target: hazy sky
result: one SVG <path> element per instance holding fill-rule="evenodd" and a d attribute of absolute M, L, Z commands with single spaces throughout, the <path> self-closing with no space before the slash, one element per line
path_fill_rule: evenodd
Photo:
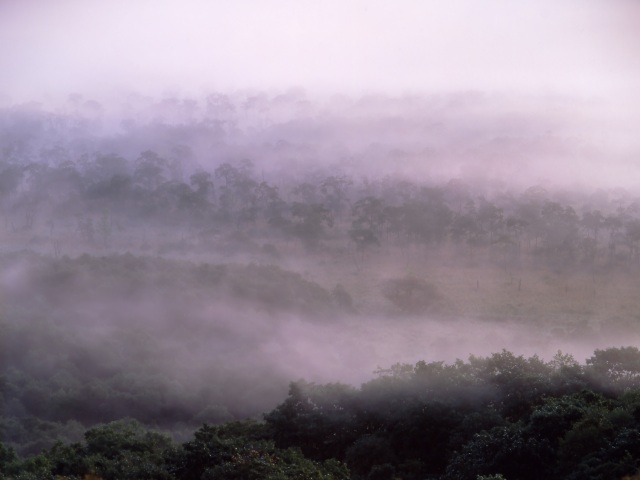
<path fill-rule="evenodd" d="M 0 94 L 18 102 L 45 94 L 57 96 L 75 92 L 88 94 L 129 87 L 147 93 L 196 93 L 210 89 L 274 88 L 303 87 L 309 91 L 359 93 L 376 91 L 394 93 L 470 89 L 500 91 L 551 92 L 638 100 L 636 91 L 640 82 L 640 2 L 632 0 L 393 0 L 0 0 Z"/>

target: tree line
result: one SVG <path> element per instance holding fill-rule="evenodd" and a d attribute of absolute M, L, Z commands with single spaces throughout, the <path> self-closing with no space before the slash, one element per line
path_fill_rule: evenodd
<path fill-rule="evenodd" d="M 626 192 L 619 190 L 569 194 L 549 191 L 537 185 L 517 194 L 505 189 L 474 186 L 454 180 L 440 184 L 425 184 L 389 177 L 375 180 L 359 179 L 339 171 L 319 173 L 297 181 L 288 180 L 278 184 L 259 178 L 249 160 L 221 164 L 211 171 L 200 169 L 185 177 L 178 161 L 171 161 L 152 151 L 144 151 L 132 162 L 116 155 L 97 155 L 93 160 L 67 161 L 59 164 L 0 162 L 0 206 L 6 230 L 14 233 L 45 232 L 59 254 L 66 239 L 73 238 L 91 246 L 111 246 L 126 229 L 161 226 L 184 232 L 185 239 L 202 238 L 217 232 L 243 232 L 256 238 L 295 239 L 309 250 L 339 244 L 364 257 L 369 251 L 381 255 L 380 246 L 436 248 L 443 245 L 453 245 L 470 258 L 482 250 L 507 261 L 528 257 L 557 266 L 636 265 L 640 260 L 640 201 Z"/>
<path fill-rule="evenodd" d="M 377 377 L 357 388 L 342 384 L 319 385 L 302 381 L 291 383 L 288 397 L 260 422 L 250 421 L 200 426 L 191 439 L 180 443 L 129 418 L 89 428 L 81 442 L 56 445 L 26 459 L 19 457 L 11 447 L 0 444 L 0 476 L 9 479 L 54 478 L 152 479 L 352 479 L 435 478 L 456 480 L 521 479 L 589 479 L 635 478 L 640 472 L 640 352 L 635 346 L 596 350 L 584 365 L 560 351 L 551 361 L 519 356 L 505 350 L 486 357 L 471 357 L 466 361 L 399 364 L 377 371 Z"/>

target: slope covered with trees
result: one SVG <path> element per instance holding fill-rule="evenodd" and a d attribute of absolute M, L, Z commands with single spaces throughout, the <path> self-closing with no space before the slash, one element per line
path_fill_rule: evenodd
<path fill-rule="evenodd" d="M 358 388 L 338 383 L 319 385 L 302 381 L 291 383 L 287 399 L 266 415 L 262 423 L 248 422 L 200 427 L 189 442 L 177 443 L 165 434 L 149 430 L 134 420 L 116 421 L 87 430 L 81 442 L 68 444 L 59 443 L 37 455 L 20 460 L 10 446 L 0 444 L 0 470 L 6 478 L 88 478 L 122 479 L 133 478 L 199 479 L 204 478 L 283 479 L 291 478 L 354 479 L 431 478 L 475 480 L 479 478 L 534 479 L 595 479 L 628 478 L 640 472 L 640 351 L 633 347 L 598 350 L 582 365 L 560 351 L 549 363 L 535 357 L 527 358 L 505 351 L 486 357 L 470 357 L 468 361 L 398 364 L 378 372 L 377 377 Z"/>
<path fill-rule="evenodd" d="M 486 162 L 486 176 L 466 165 L 450 168 L 451 156 L 509 157 L 524 150 L 544 163 L 571 152 L 572 138 L 541 134 L 547 126 L 529 123 L 518 132 L 496 137 L 497 127 L 521 119 L 514 111 L 492 116 L 484 98 L 393 98 L 333 99 L 323 105 L 310 103 L 299 91 L 278 97 L 213 95 L 202 101 L 136 99 L 116 114 L 75 96 L 57 112 L 32 105 L 0 109 L 0 473 L 8 478 L 267 478 L 442 479 L 621 478 L 638 474 L 640 353 L 631 345 L 639 341 L 640 199 L 636 192 L 608 186 L 562 188 L 522 176 L 508 183 L 490 173 L 507 166 Z M 487 120 L 472 129 L 464 119 L 471 113 Z"/>

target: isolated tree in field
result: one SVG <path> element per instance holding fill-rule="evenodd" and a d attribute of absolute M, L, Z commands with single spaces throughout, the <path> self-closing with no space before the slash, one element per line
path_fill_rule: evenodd
<path fill-rule="evenodd" d="M 404 313 L 422 313 L 428 311 L 434 311 L 441 307 L 441 298 L 435 286 L 410 274 L 404 277 L 387 280 L 382 286 L 382 294 Z"/>

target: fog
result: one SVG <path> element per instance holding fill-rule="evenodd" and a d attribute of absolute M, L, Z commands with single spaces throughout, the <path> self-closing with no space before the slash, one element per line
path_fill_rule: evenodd
<path fill-rule="evenodd" d="M 326 154 L 341 163 L 344 157 L 373 157 L 377 162 L 399 162 L 395 173 L 423 175 L 435 163 L 449 165 L 443 176 L 485 175 L 511 178 L 523 173 L 530 184 L 570 178 L 580 185 L 603 181 L 609 186 L 637 184 L 638 141 L 633 126 L 640 120 L 639 67 L 635 59 L 640 11 L 635 1 L 512 2 L 492 0 L 479 5 L 467 0 L 446 3 L 405 0 L 392 6 L 382 2 L 294 2 L 290 1 L 244 2 L 166 1 L 110 2 L 67 0 L 52 5 L 34 1 L 4 2 L 0 7 L 0 41 L 9 47 L 0 52 L 0 103 L 8 107 L 36 101 L 49 112 L 67 108 L 69 95 L 78 96 L 109 116 L 101 120 L 102 128 L 121 124 L 123 115 L 131 123 L 131 94 L 172 111 L 147 113 L 159 121 L 179 123 L 198 115 L 203 119 L 204 99 L 217 92 L 242 100 L 232 125 L 247 113 L 254 122 L 269 121 L 274 128 L 243 130 L 245 143 L 284 142 L 303 148 L 308 141 L 331 149 Z M 297 118 L 265 98 L 290 100 L 303 92 L 303 101 L 322 106 L 295 105 Z M 296 151 L 269 160 L 298 156 L 306 169 L 322 159 Z M 256 149 L 246 154 L 256 161 L 269 155 Z M 374 100 L 379 96 L 395 98 L 394 105 Z M 371 99 L 363 109 L 358 99 Z M 208 149 L 200 157 L 215 155 Z M 380 137 L 381 147 L 370 140 Z"/>
<path fill-rule="evenodd" d="M 289 382 L 301 378 L 318 383 L 343 382 L 358 386 L 374 377 L 374 371 L 399 363 L 466 360 L 470 355 L 483 356 L 506 349 L 527 356 L 537 355 L 548 361 L 560 350 L 583 362 L 597 348 L 636 343 L 639 339 L 633 314 L 620 318 L 616 302 L 632 302 L 634 293 L 598 286 L 600 312 L 576 311 L 578 307 L 570 297 L 569 308 L 540 307 L 540 315 L 523 312 L 487 317 L 481 308 L 474 308 L 497 295 L 498 285 L 484 275 L 480 291 L 475 291 L 475 282 L 468 282 L 470 298 L 451 298 L 447 307 L 418 315 L 403 313 L 380 297 L 377 273 L 371 264 L 357 271 L 348 267 L 356 311 L 333 302 L 322 287 L 310 280 L 269 265 L 210 267 L 157 257 L 103 256 L 53 259 L 27 252 L 4 256 L 0 279 L 3 292 L 3 362 L 29 375 L 55 395 L 49 406 L 69 408 L 60 397 L 94 398 L 95 404 L 84 406 L 77 419 L 83 422 L 109 419 L 114 410 L 122 414 L 150 416 L 157 423 L 175 428 L 176 419 L 190 423 L 208 405 L 219 408 L 212 421 L 258 415 L 280 403 Z M 161 394 L 163 408 L 174 412 L 163 419 L 153 407 L 143 414 L 139 402 Z M 512 287 L 513 302 L 535 300 L 542 294 L 530 285 L 519 291 Z M 82 384 L 86 388 L 114 389 L 108 405 L 100 393 L 73 392 Z M 33 406 L 4 405 L 4 415 L 22 415 Z M 562 291 L 544 296 L 549 303 L 571 296 Z M 133 395 L 141 399 L 121 406 L 120 395 Z M 578 292 L 579 306 L 597 309 Z M 53 413 L 51 419 L 66 419 L 67 410 Z M 575 289 L 581 288 L 575 274 L 567 276 Z M 357 292 L 358 285 L 364 285 L 366 293 Z M 10 378 L 16 370 L 5 371 Z"/>
<path fill-rule="evenodd" d="M 337 167 L 356 177 L 380 178 L 389 175 L 411 179 L 446 181 L 455 177 L 471 182 L 499 182 L 522 190 L 536 184 L 559 188 L 635 188 L 638 183 L 637 157 L 640 150 L 634 129 L 633 112 L 620 112 L 606 100 L 565 95 L 486 93 L 479 91 L 417 95 L 318 96 L 301 89 L 290 89 L 277 93 L 244 91 L 211 93 L 201 97 L 119 94 L 102 101 L 76 93 L 56 104 L 36 103 L 16 104 L 2 109 L 3 149 L 8 159 L 35 160 L 58 164 L 66 160 L 115 154 L 132 159 L 147 149 L 182 163 L 180 174 L 185 178 L 199 168 L 214 170 L 220 164 L 242 158 L 250 159 L 267 179 L 291 175 L 305 176 Z"/>
<path fill-rule="evenodd" d="M 289 381 L 364 383 L 392 364 L 457 360 L 504 350 L 550 359 L 560 349 L 583 363 L 596 349 L 637 343 L 639 303 L 634 289 L 640 273 L 640 91 L 640 65 L 636 60 L 640 9 L 634 1 L 398 1 L 158 1 L 29 1 L 0 3 L 0 386 L 0 434 L 30 453 L 42 446 L 25 432 L 28 419 L 38 418 L 65 439 L 77 439 L 79 427 L 130 415 L 182 434 L 196 425 L 260 415 L 283 400 Z"/>
<path fill-rule="evenodd" d="M 4 89 L 23 98 L 43 93 L 66 94 L 70 91 L 94 92 L 120 88 L 133 88 L 146 93 L 174 90 L 258 88 L 265 89 L 299 86 L 336 93 L 349 93 L 379 90 L 547 90 L 623 98 L 633 91 L 639 68 L 633 63 L 638 7 L 633 1 L 607 2 L 600 1 L 526 2 L 488 1 L 481 5 L 465 0 L 443 3 L 405 0 L 392 6 L 383 2 L 295 2 L 291 1 L 243 2 L 168 1 L 108 2 L 67 0 L 48 5 L 33 1 L 2 3 L 2 41 L 13 48 L 5 49 L 2 62 Z"/>

